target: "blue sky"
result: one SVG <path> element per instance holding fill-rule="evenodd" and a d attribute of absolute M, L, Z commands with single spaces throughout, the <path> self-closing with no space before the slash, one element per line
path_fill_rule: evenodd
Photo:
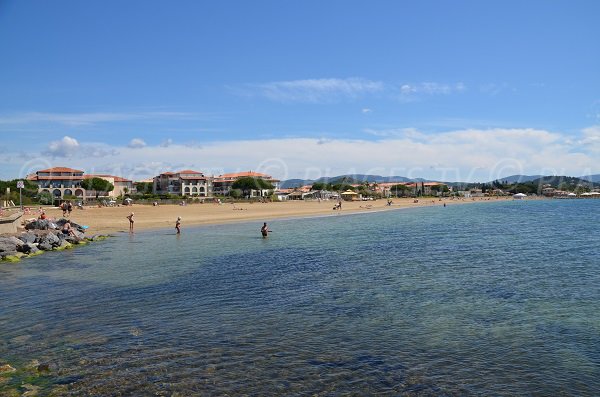
<path fill-rule="evenodd" d="M 376 1 L 214 1 L 0 1 L 0 179 L 17 178 L 42 167 L 58 165 L 80 167 L 89 172 L 109 172 L 133 178 L 145 178 L 160 171 L 191 168 L 211 173 L 251 169 L 268 172 L 281 178 L 326 176 L 352 172 L 416 176 L 448 180 L 488 180 L 516 173 L 549 173 L 577 175 L 600 173 L 600 103 L 599 1 L 536 1 Z"/>

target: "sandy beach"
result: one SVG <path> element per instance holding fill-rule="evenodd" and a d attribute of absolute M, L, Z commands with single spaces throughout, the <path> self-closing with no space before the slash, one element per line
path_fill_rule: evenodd
<path fill-rule="evenodd" d="M 156 206 L 136 204 L 131 206 L 109 207 L 97 207 L 89 206 L 82 209 L 74 209 L 70 218 L 75 222 L 89 227 L 87 234 L 107 234 L 128 231 L 129 225 L 126 217 L 134 211 L 135 231 L 165 228 L 174 228 L 177 217 L 182 217 L 182 230 L 191 226 L 250 221 L 269 222 L 274 219 L 331 215 L 341 215 L 354 213 L 392 210 L 402 208 L 411 208 L 427 206 L 460 205 L 478 202 L 492 202 L 500 200 L 513 200 L 509 198 L 451 200 L 447 199 L 420 199 L 415 203 L 413 198 L 394 199 L 392 205 L 388 206 L 386 200 L 344 202 L 341 211 L 331 209 L 336 203 L 332 201 L 295 201 L 264 203 L 233 203 L 214 204 L 162 205 Z M 57 208 L 45 208 L 48 217 L 58 219 L 62 217 L 62 211 Z"/>

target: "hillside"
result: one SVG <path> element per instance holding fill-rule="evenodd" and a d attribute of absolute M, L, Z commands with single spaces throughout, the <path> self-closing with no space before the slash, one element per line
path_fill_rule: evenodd
<path fill-rule="evenodd" d="M 595 183 L 600 183 L 600 174 L 593 174 L 595 175 L 581 176 L 578 178 L 584 180 L 589 181 Z"/>
<path fill-rule="evenodd" d="M 543 177 L 543 175 L 513 175 L 505 177 L 496 179 L 503 184 L 507 184 L 522 183 L 530 182 L 532 181 Z M 495 181 L 491 181 L 487 183 L 491 183 Z"/>
<path fill-rule="evenodd" d="M 428 182 L 429 180 L 422 178 L 413 178 L 413 179 L 402 176 L 392 176 L 386 177 L 378 175 L 357 174 L 353 175 L 348 174 L 329 177 L 322 177 L 315 180 L 292 179 L 286 180 L 281 182 L 281 188 L 290 188 L 312 184 L 316 182 L 325 183 L 330 183 L 334 184 L 338 183 L 359 184 L 367 182 L 372 183 L 408 182 Z"/>
<path fill-rule="evenodd" d="M 579 178 L 575 177 L 563 176 L 546 176 L 530 181 L 529 183 L 536 186 L 550 185 L 555 188 L 558 188 L 568 190 L 574 190 L 578 186 L 593 187 L 597 185 L 589 181 Z"/>

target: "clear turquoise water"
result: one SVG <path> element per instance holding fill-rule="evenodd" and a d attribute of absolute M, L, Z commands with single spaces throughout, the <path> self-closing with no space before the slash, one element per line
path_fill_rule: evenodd
<path fill-rule="evenodd" d="M 70 395 L 308 395 L 505 396 L 600 396 L 600 200 L 558 200 L 479 204 L 269 222 L 274 231 L 267 240 L 260 238 L 259 223 L 184 229 L 179 238 L 170 231 L 140 233 L 131 238 L 126 235 L 66 252 L 50 253 L 18 263 L 0 265 L 0 358 L 19 366 L 33 359 L 52 364 L 40 396 L 59 384 L 67 385 Z"/>

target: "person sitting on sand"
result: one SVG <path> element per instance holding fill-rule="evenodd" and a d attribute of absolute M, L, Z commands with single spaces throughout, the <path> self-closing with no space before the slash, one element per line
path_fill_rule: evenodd
<path fill-rule="evenodd" d="M 129 220 L 129 230 L 131 234 L 134 230 L 134 212 L 131 212 L 129 216 L 125 217 Z"/>
<path fill-rule="evenodd" d="M 180 234 L 181 230 L 180 231 L 181 223 L 181 217 L 178 217 L 176 221 L 175 227 L 177 231 L 177 234 Z"/>
<path fill-rule="evenodd" d="M 264 238 L 268 237 L 269 230 L 266 222 L 264 222 L 263 226 L 261 228 L 261 233 L 263 237 Z"/>
<path fill-rule="evenodd" d="M 45 213 L 45 212 L 42 211 L 38 218 L 38 219 L 43 220 L 47 219 L 47 217 Z"/>

